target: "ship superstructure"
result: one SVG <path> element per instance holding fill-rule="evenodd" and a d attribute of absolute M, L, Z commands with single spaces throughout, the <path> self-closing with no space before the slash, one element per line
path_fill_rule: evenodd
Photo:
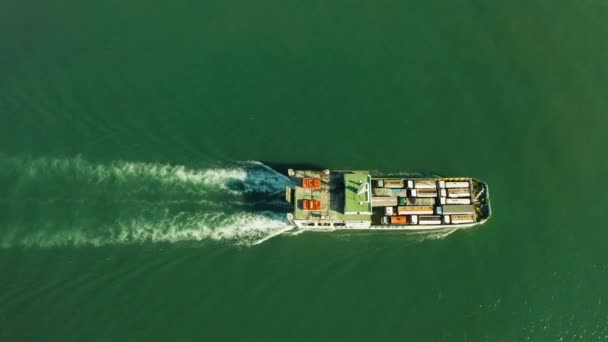
<path fill-rule="evenodd" d="M 294 205 L 294 212 L 287 215 L 290 222 L 299 228 L 316 229 L 388 229 L 421 230 L 451 228 L 463 228 L 483 223 L 491 216 L 488 185 L 481 181 L 473 178 L 434 178 L 373 176 L 368 171 L 294 170 L 289 169 L 289 175 L 296 186 L 286 188 L 286 199 Z"/>

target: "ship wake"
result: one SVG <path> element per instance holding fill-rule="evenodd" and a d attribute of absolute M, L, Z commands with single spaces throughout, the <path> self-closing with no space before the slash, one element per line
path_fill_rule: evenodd
<path fill-rule="evenodd" d="M 284 214 L 291 209 L 282 199 L 285 187 L 291 184 L 289 178 L 258 162 L 253 161 L 233 163 L 226 165 L 207 165 L 194 168 L 162 164 L 120 161 L 105 163 L 94 163 L 81 158 L 0 158 L 0 248 L 29 247 L 100 246 L 119 244 L 168 243 L 195 241 L 222 241 L 242 245 L 254 245 L 291 229 Z"/>

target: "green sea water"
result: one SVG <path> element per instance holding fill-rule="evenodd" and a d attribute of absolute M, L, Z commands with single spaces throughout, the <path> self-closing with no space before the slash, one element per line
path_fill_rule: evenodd
<path fill-rule="evenodd" d="M 608 3 L 599 0 L 467 1 L 241 1 L 38 1 L 0 1 L 0 341 L 608 341 L 607 175 L 608 79 Z M 451 233 L 318 233 L 289 231 L 281 192 L 290 181 L 278 171 L 290 165 L 405 171 L 480 178 L 489 184 L 494 215 L 486 225 Z"/>

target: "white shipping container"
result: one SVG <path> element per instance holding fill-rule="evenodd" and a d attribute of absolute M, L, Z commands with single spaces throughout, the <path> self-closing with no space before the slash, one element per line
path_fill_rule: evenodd
<path fill-rule="evenodd" d="M 439 187 L 441 188 L 445 188 L 445 182 L 444 180 L 440 180 L 439 183 Z"/>
<path fill-rule="evenodd" d="M 448 189 L 448 197 L 470 197 L 470 194 L 469 189 L 461 188 L 450 188 L 452 189 Z"/>
<path fill-rule="evenodd" d="M 471 202 L 470 198 L 448 198 L 445 204 L 471 204 Z"/>
<path fill-rule="evenodd" d="M 436 189 L 412 189 L 411 192 L 411 196 L 414 197 L 437 197 L 437 193 Z"/>
<path fill-rule="evenodd" d="M 440 203 L 441 205 L 445 205 L 446 203 L 446 199 L 445 197 L 441 197 L 440 199 Z"/>
<path fill-rule="evenodd" d="M 414 224 L 418 224 L 418 216 L 416 215 L 411 215 L 411 223 Z"/>
<path fill-rule="evenodd" d="M 398 214 L 401 215 L 424 214 L 433 214 L 433 206 L 399 206 L 397 209 Z"/>
<path fill-rule="evenodd" d="M 443 187 L 440 191 L 441 198 L 442 197 L 446 197 L 447 195 L 447 190 L 444 188 Z"/>
<path fill-rule="evenodd" d="M 441 220 L 439 219 L 431 221 L 427 220 L 421 221 L 417 224 L 422 225 L 439 225 L 441 224 Z"/>
<path fill-rule="evenodd" d="M 385 210 L 385 215 L 389 216 L 393 215 L 393 207 L 386 207 Z"/>
<path fill-rule="evenodd" d="M 449 224 L 451 223 L 450 216 L 451 215 L 445 215 L 444 217 L 443 215 L 444 221 L 445 224 Z"/>
<path fill-rule="evenodd" d="M 420 225 L 428 225 L 441 224 L 441 216 L 433 215 L 435 216 L 420 216 L 418 219 Z"/>
<path fill-rule="evenodd" d="M 449 181 L 445 182 L 445 187 L 448 188 L 469 188 L 469 186 L 470 186 L 468 181 Z"/>
<path fill-rule="evenodd" d="M 414 182 L 412 180 L 408 180 L 407 183 L 407 187 L 411 189 L 414 188 Z"/>
<path fill-rule="evenodd" d="M 437 187 L 437 185 L 435 181 L 420 180 L 421 181 L 415 181 L 415 186 L 413 186 L 417 189 L 436 189 Z"/>
<path fill-rule="evenodd" d="M 474 222 L 474 216 L 472 215 L 452 215 L 451 218 L 451 220 L 453 224 L 470 223 Z"/>

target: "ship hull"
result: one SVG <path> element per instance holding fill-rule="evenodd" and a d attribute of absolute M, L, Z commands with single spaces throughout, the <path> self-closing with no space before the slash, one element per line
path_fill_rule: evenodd
<path fill-rule="evenodd" d="M 327 231 L 339 230 L 396 231 L 419 231 L 464 229 L 485 223 L 490 217 L 489 189 L 486 183 L 474 178 L 451 177 L 447 178 L 439 177 L 434 178 L 373 176 L 368 171 L 288 170 L 295 186 L 286 188 L 286 200 L 294 206 L 294 212 L 286 215 L 291 224 L 300 229 Z"/>
<path fill-rule="evenodd" d="M 357 230 L 374 231 L 421 231 L 455 229 L 465 229 L 484 224 L 488 219 L 478 222 L 446 225 L 444 224 L 430 225 L 411 225 L 407 226 L 403 225 L 367 225 L 359 223 L 347 223 L 343 226 L 336 226 L 332 225 L 328 226 L 321 226 L 314 222 L 302 220 L 294 220 L 292 214 L 288 214 L 287 217 L 290 224 L 297 228 L 313 231 Z"/>

